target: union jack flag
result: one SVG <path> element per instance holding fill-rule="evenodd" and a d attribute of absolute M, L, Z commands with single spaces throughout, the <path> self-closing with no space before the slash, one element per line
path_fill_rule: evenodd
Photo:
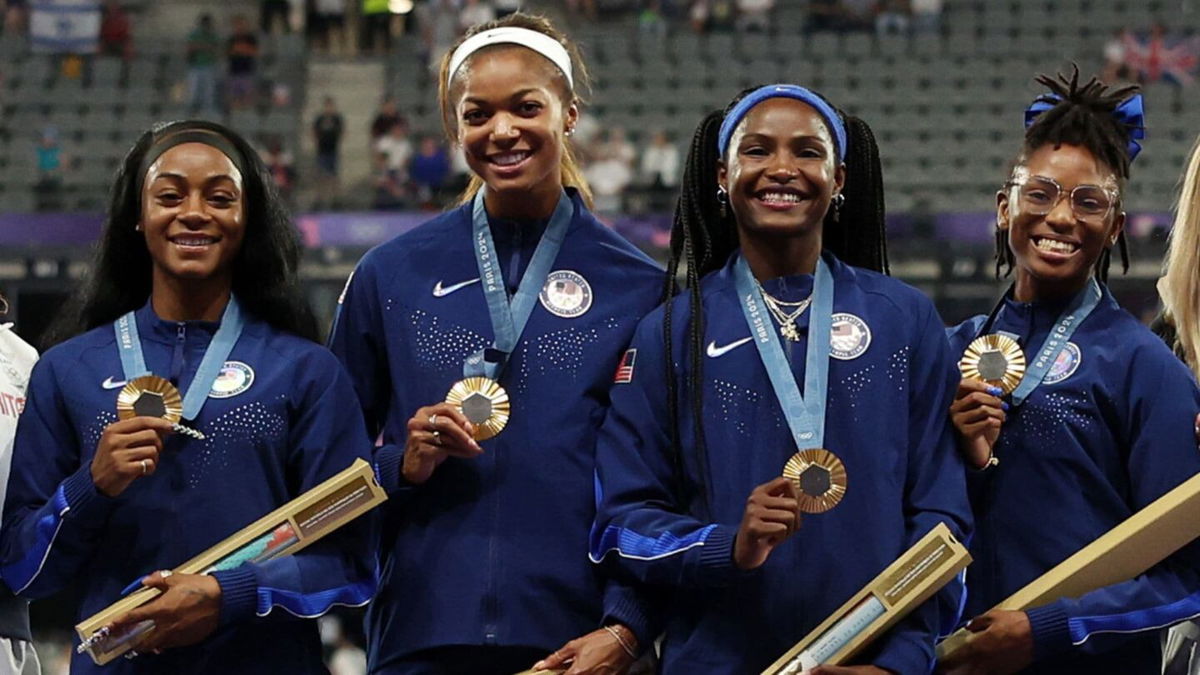
<path fill-rule="evenodd" d="M 1161 35 L 1153 35 L 1142 37 L 1127 33 L 1123 40 L 1126 64 L 1137 73 L 1143 82 L 1154 82 L 1163 80 L 1180 85 L 1192 85 L 1195 79 L 1193 74 L 1200 63 L 1200 39 L 1195 37 L 1175 40 L 1169 40 Z"/>

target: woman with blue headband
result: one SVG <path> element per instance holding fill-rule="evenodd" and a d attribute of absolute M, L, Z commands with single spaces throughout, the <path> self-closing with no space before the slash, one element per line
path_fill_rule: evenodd
<path fill-rule="evenodd" d="M 638 369 L 614 386 L 597 453 L 598 514 L 590 544 L 592 559 L 644 583 L 648 592 L 668 597 L 663 673 L 739 674 L 758 672 L 778 658 L 941 521 L 962 537 L 971 523 L 960 461 L 945 412 L 958 380 L 941 321 L 931 302 L 913 288 L 888 277 L 879 156 L 867 123 L 842 114 L 817 94 L 795 85 L 771 85 L 746 92 L 725 111 L 707 115 L 694 135 L 673 228 L 670 276 L 686 262 L 688 291 L 644 318 L 630 347 Z M 958 617 L 945 596 L 929 601 L 876 641 L 854 667 L 819 666 L 813 673 L 922 673 L 931 669 L 935 635 Z"/>
<path fill-rule="evenodd" d="M 315 618 L 336 605 L 364 605 L 377 586 L 370 518 L 361 518 L 296 554 L 202 574 L 174 574 L 170 571 L 366 456 L 370 445 L 350 380 L 335 358 L 316 341 L 316 324 L 298 285 L 299 237 L 257 152 L 232 130 L 208 121 L 181 121 L 157 126 L 140 137 L 119 170 L 92 275 L 59 318 L 51 338 L 58 341 L 34 366 L 13 449 L 0 538 L 0 577 L 18 596 L 40 600 L 74 585 L 80 592 L 76 621 L 94 615 L 141 585 L 163 591 L 156 599 L 114 620 L 113 635 L 150 620 L 156 627 L 135 643 L 142 655 L 98 666 L 86 652 L 73 655 L 71 673 L 206 675 L 264 672 L 315 675 L 326 673 Z"/>
<path fill-rule="evenodd" d="M 1134 87 L 1111 89 L 1095 79 L 1080 84 L 1077 70 L 1070 78 L 1037 78 L 1048 90 L 1026 113 L 1026 137 L 1007 182 L 997 194 L 997 271 L 1015 272 L 1015 282 L 989 315 L 975 317 L 949 331 L 956 354 L 963 354 L 964 377 L 951 411 L 971 471 L 967 479 L 978 529 L 970 546 L 975 561 L 967 571 L 967 627 L 977 638 L 945 659 L 939 666 L 946 673 L 1120 674 L 1160 672 L 1159 629 L 1200 613 L 1200 548 L 1190 546 L 1135 579 L 1024 611 L 988 610 L 1200 470 L 1193 424 L 1200 397 L 1190 373 L 1148 329 L 1119 307 L 1105 284 L 1112 247 L 1118 247 L 1124 260 L 1122 192 L 1142 136 L 1141 98 Z"/>
<path fill-rule="evenodd" d="M 571 675 L 618 674 L 654 642 L 654 624 L 629 588 L 605 580 L 584 555 L 593 514 L 594 443 L 614 376 L 635 365 L 621 359 L 638 320 L 662 300 L 661 268 L 591 214 L 589 191 L 573 159 L 569 138 L 579 117 L 577 97 L 587 75 L 568 41 L 544 19 L 518 13 L 472 29 L 444 58 L 439 87 L 448 136 L 459 146 L 474 176 L 461 205 L 367 253 L 350 280 L 332 332 L 331 347 L 352 372 L 372 434 L 383 438 L 374 458 L 384 486 L 393 497 L 385 509 L 381 590 L 367 614 L 370 668 L 375 675 L 510 675 L 553 653 Z"/>

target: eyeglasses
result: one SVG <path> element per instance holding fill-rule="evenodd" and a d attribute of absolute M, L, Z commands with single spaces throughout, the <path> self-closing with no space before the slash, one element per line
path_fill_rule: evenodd
<path fill-rule="evenodd" d="M 1112 209 L 1119 197 L 1117 191 L 1094 185 L 1078 185 L 1067 194 L 1058 182 L 1050 178 L 1039 176 L 1033 176 L 1010 181 L 1005 185 L 1018 188 L 1018 197 L 1021 210 L 1036 215 L 1045 215 L 1051 212 L 1065 194 L 1069 195 L 1069 200 L 1074 216 L 1079 220 L 1096 222 L 1104 220 Z"/>

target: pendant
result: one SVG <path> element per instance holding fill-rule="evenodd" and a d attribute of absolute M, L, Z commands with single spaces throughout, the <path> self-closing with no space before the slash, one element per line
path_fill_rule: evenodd
<path fill-rule="evenodd" d="M 781 335 L 788 340 L 795 342 L 800 341 L 801 337 L 798 329 L 793 320 L 780 326 Z"/>

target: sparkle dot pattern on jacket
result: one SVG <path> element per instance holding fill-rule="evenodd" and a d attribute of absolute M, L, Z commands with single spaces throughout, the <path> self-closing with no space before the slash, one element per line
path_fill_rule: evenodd
<path fill-rule="evenodd" d="M 485 337 L 423 310 L 413 310 L 410 315 L 410 320 L 415 329 L 416 339 L 415 358 L 422 367 L 432 370 L 436 370 L 452 367 L 460 368 L 469 355 L 487 347 L 488 343 Z"/>
<path fill-rule="evenodd" d="M 229 468 L 230 464 L 228 453 L 233 442 L 258 442 L 278 438 L 286 434 L 288 426 L 287 421 L 282 415 L 272 412 L 260 401 L 254 401 L 223 413 L 205 427 L 206 437 L 199 452 L 189 468 L 188 483 L 190 487 L 198 487 L 209 470 Z M 242 443 L 237 443 L 234 452 L 238 452 Z"/>

